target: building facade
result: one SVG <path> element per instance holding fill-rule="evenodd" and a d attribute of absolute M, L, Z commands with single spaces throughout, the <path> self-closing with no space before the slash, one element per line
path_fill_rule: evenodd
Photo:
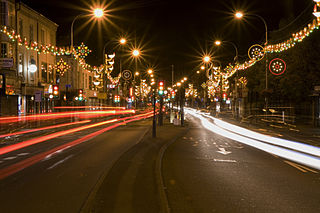
<path fill-rule="evenodd" d="M 24 44 L 20 45 L 14 41 L 5 33 L 1 33 L 0 38 L 0 83 L 2 78 L 1 102 L 0 111 L 1 115 L 9 115 L 45 112 L 51 111 L 53 101 L 48 97 L 53 84 L 56 84 L 56 76 L 54 68 L 56 61 L 56 56 L 53 54 L 38 54 L 38 52 Z M 6 26 L 6 29 L 15 31 L 26 44 L 30 44 L 35 43 L 39 45 L 56 45 L 56 34 L 58 25 L 21 2 L 17 3 L 13 0 L 0 0 L 0 21 L 1 27 Z"/>

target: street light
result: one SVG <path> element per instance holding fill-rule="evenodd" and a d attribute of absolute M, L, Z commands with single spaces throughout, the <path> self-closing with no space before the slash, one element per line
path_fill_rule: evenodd
<path fill-rule="evenodd" d="M 206 63 L 210 62 L 211 58 L 210 56 L 204 56 L 203 59 L 204 62 Z"/>
<path fill-rule="evenodd" d="M 138 49 L 134 49 L 132 52 L 132 54 L 134 57 L 138 57 L 140 55 L 140 51 Z"/>
<path fill-rule="evenodd" d="M 100 17 L 104 16 L 104 10 L 101 8 L 97 8 L 95 9 L 94 9 L 93 13 L 96 18 L 102 18 Z"/>
<path fill-rule="evenodd" d="M 140 73 L 136 71 L 135 74 L 135 76 L 139 76 Z"/>
<path fill-rule="evenodd" d="M 79 17 L 84 16 L 88 14 L 80 14 L 76 16 L 73 20 L 71 26 L 71 51 L 73 50 L 74 38 L 73 39 L 74 32 L 73 32 L 75 20 L 76 21 Z M 100 8 L 97 8 L 93 10 L 93 15 L 94 17 L 99 19 L 100 18 L 104 16 L 104 10 Z"/>
<path fill-rule="evenodd" d="M 234 61 L 237 62 L 238 58 L 238 49 L 236 45 L 234 45 L 236 44 L 230 41 L 225 41 L 217 40 L 214 42 L 216 46 L 220 46 L 224 43 L 230 44 L 234 47 L 235 51 L 235 55 L 236 54 L 234 58 Z"/>
<path fill-rule="evenodd" d="M 127 43 L 127 40 L 125 38 L 121 38 L 119 42 L 120 42 L 121 45 L 123 45 Z"/>
<path fill-rule="evenodd" d="M 248 14 L 248 16 L 253 16 L 258 18 L 264 23 L 265 29 L 265 47 L 267 47 L 268 43 L 268 29 L 267 24 L 264 18 L 259 15 L 255 14 Z M 268 64 L 267 51 L 265 51 L 266 62 L 265 65 L 265 82 L 266 80 L 265 87 L 267 93 L 268 87 Z M 243 13 L 239 12 L 238 11 L 235 15 L 235 16 L 237 19 L 241 19 L 244 15 Z M 268 99 L 266 94 L 265 100 L 266 108 L 266 112 L 268 109 Z"/>

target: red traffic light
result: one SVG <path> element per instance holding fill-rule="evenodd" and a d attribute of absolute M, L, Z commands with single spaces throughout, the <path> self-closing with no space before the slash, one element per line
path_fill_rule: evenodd
<path fill-rule="evenodd" d="M 54 85 L 53 88 L 54 91 L 60 90 L 59 89 L 58 85 Z"/>
<path fill-rule="evenodd" d="M 163 86 L 162 87 L 164 86 L 164 82 L 163 81 L 159 81 L 159 86 Z"/>

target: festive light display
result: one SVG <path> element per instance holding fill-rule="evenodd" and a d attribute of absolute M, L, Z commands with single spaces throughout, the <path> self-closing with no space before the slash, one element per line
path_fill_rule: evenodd
<path fill-rule="evenodd" d="M 75 51 L 78 57 L 82 58 L 82 59 L 86 58 L 91 51 L 88 47 L 83 44 L 85 43 L 81 43 L 81 45 L 76 48 Z"/>
<path fill-rule="evenodd" d="M 274 75 L 280 75 L 284 73 L 286 69 L 286 65 L 285 61 L 279 58 L 274 58 L 276 59 L 271 60 L 269 64 L 269 68 L 270 72 Z"/>
<path fill-rule="evenodd" d="M 68 62 L 66 62 L 61 58 L 57 63 L 55 66 L 56 70 L 56 72 L 60 74 L 61 76 L 65 75 L 63 74 L 68 71 L 71 67 L 71 66 L 66 63 Z"/>
<path fill-rule="evenodd" d="M 249 58 L 257 61 L 261 60 L 264 56 L 265 55 L 264 50 L 264 49 L 261 45 L 257 44 L 256 44 L 254 45 L 253 45 L 249 48 L 248 53 Z"/>

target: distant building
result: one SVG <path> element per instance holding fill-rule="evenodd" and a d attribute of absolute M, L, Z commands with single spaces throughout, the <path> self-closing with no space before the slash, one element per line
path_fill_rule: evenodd
<path fill-rule="evenodd" d="M 18 45 L 17 42 L 12 42 L 7 35 L 0 33 L 0 83 L 3 77 L 3 86 L 0 98 L 0 115 L 21 114 L 36 112 L 43 112 L 51 110 L 52 102 L 49 98 L 49 91 L 52 85 L 56 83 L 56 77 L 54 69 L 56 62 L 56 57 L 52 54 L 39 54 L 35 51 L 27 48 L 23 45 Z M 14 0 L 0 0 L 0 22 L 1 26 L 6 26 L 8 30 L 14 29 L 22 38 L 26 38 L 25 42 L 36 42 L 43 45 L 56 45 L 56 34 L 58 25 L 26 5 L 20 2 L 16 4 Z"/>

